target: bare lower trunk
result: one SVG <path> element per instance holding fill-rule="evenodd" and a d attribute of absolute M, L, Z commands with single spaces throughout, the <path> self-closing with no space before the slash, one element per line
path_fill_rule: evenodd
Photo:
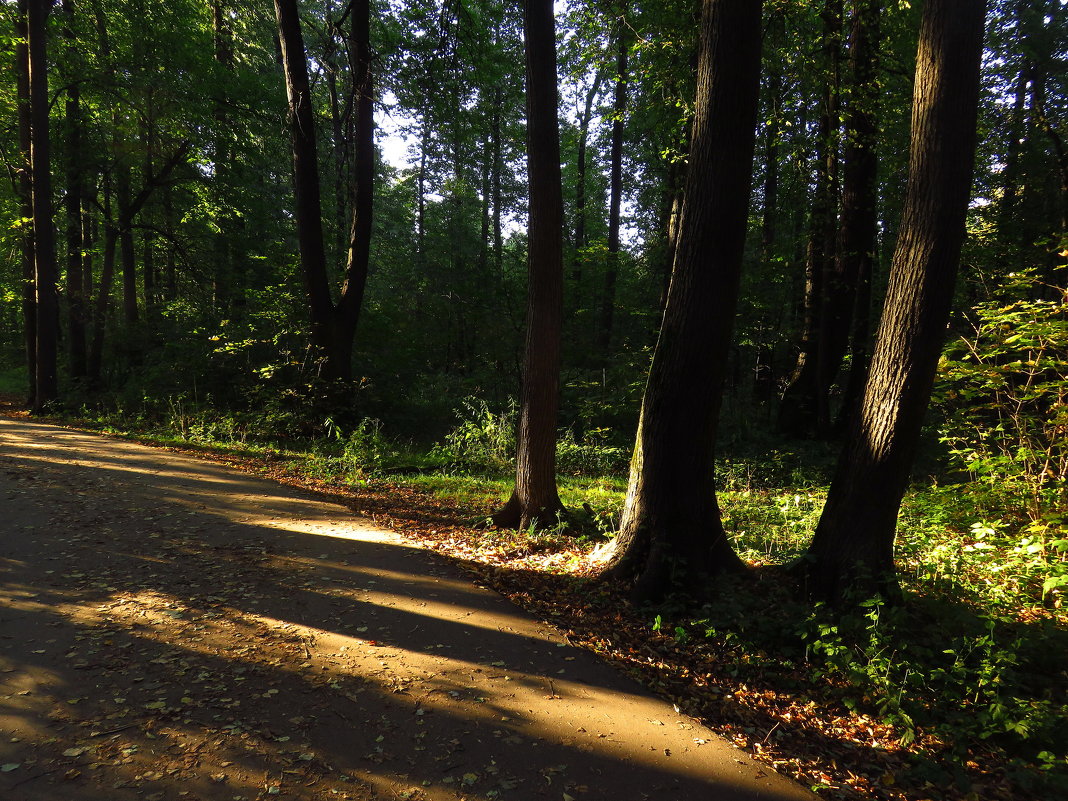
<path fill-rule="evenodd" d="M 817 530 L 806 559 L 797 565 L 813 597 L 842 602 L 853 588 L 863 593 L 879 591 L 894 597 L 898 591 L 893 559 L 896 520 L 919 438 L 948 319 L 962 242 L 973 167 L 984 12 L 984 0 L 928 0 L 924 7 L 917 58 L 908 184 L 885 304 L 860 413 L 851 427 Z"/>
<path fill-rule="evenodd" d="M 704 0 L 696 111 L 677 252 L 664 317 L 646 387 L 623 519 L 605 574 L 631 583 L 636 598 L 653 601 L 673 592 L 703 592 L 714 575 L 742 568 L 724 533 L 714 488 L 714 452 L 727 355 L 737 299 L 746 231 L 759 83 L 761 3 L 748 0 Z"/>
<path fill-rule="evenodd" d="M 492 518 L 499 527 L 549 526 L 556 522 L 563 509 L 557 493 L 555 468 L 563 293 L 562 225 L 563 218 L 557 102 L 556 55 L 552 0 L 524 0 L 524 32 L 527 72 L 527 141 L 530 206 L 528 225 L 528 298 L 524 363 L 518 431 L 516 486 L 508 503 Z"/>

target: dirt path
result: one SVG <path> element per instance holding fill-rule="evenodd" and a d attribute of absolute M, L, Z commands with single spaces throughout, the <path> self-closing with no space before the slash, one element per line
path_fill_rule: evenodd
<path fill-rule="evenodd" d="M 812 795 L 736 750 L 498 596 L 473 584 L 445 561 L 330 504 L 277 484 L 165 451 L 21 420 L 0 418 L 0 796 L 4 801 L 337 799 L 549 799 L 564 800 L 813 799 Z"/>

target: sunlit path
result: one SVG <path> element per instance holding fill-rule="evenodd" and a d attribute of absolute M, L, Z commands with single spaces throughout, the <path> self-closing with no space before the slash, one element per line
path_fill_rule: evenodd
<path fill-rule="evenodd" d="M 4 506 L 0 627 L 0 792 L 6 800 L 88 799 L 383 798 L 436 799 L 804 799 L 812 796 L 720 740 L 496 595 L 469 582 L 446 562 L 385 530 L 369 527 L 345 509 L 256 478 L 156 449 L 22 421 L 0 423 L 0 493 Z"/>

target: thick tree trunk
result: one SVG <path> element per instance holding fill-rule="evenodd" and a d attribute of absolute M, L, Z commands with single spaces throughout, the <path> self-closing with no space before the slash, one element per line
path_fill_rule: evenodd
<path fill-rule="evenodd" d="M 601 309 L 598 346 L 602 362 L 607 364 L 613 331 L 616 296 L 616 286 L 619 266 L 622 182 L 623 138 L 627 99 L 629 41 L 622 18 L 619 27 L 617 47 L 617 67 L 611 139 L 608 238 L 608 244 Z"/>
<path fill-rule="evenodd" d="M 529 194 L 528 245 L 528 297 L 522 390 L 517 437 L 518 443 L 516 485 L 510 500 L 493 518 L 496 525 L 504 527 L 551 526 L 564 511 L 557 492 L 555 464 L 563 304 L 562 205 L 555 38 L 552 0 L 524 0 L 524 34 L 526 57 L 527 110 L 527 143 Z"/>
<path fill-rule="evenodd" d="M 642 600 L 656 600 L 674 591 L 705 591 L 713 575 L 742 568 L 724 533 L 714 487 L 714 449 L 728 352 L 739 287 L 752 173 L 761 49 L 761 3 L 750 0 L 704 0 L 698 66 L 696 108 L 679 239 L 666 309 L 644 396 L 625 509 L 605 575 L 633 583 L 633 595 Z"/>
<path fill-rule="evenodd" d="M 808 557 L 797 565 L 807 580 L 807 591 L 815 598 L 842 601 L 851 589 L 898 594 L 893 558 L 896 519 L 917 446 L 950 311 L 970 192 L 975 145 L 980 63 L 985 0 L 929 0 L 924 6 L 919 39 L 913 106 L 909 175 L 901 226 L 883 312 L 860 414 L 853 422 Z"/>
<path fill-rule="evenodd" d="M 33 409 L 38 410 L 58 398 L 58 355 L 59 317 L 57 287 L 58 272 L 53 224 L 49 123 L 49 104 L 46 47 L 46 21 L 51 3 L 47 0 L 30 0 L 27 19 L 31 137 L 31 159 L 36 301 L 36 391 Z"/>

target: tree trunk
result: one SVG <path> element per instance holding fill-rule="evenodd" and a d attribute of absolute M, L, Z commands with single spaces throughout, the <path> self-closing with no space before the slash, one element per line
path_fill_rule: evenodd
<path fill-rule="evenodd" d="M 137 323 L 139 316 L 138 310 L 136 262 L 132 227 L 133 219 L 136 213 L 133 209 L 130 191 L 130 167 L 121 164 L 116 171 L 116 198 L 119 214 L 119 245 L 122 276 L 123 317 L 128 326 Z"/>
<path fill-rule="evenodd" d="M 31 120 L 29 51 L 27 43 L 28 0 L 20 0 L 16 16 L 15 29 L 15 63 L 17 79 L 18 122 L 19 132 L 19 162 L 17 187 L 22 223 L 20 227 L 20 237 L 22 264 L 22 288 L 21 297 L 24 332 L 25 355 L 28 381 L 27 405 L 33 409 L 36 405 L 37 358 L 37 310 L 35 284 L 35 261 L 33 228 L 31 222 L 33 218 L 33 189 L 31 163 Z"/>
<path fill-rule="evenodd" d="M 104 232 L 105 242 L 103 251 L 100 282 L 97 292 L 93 334 L 89 352 L 88 377 L 91 384 L 99 385 L 102 373 L 103 350 L 111 288 L 114 275 L 115 254 L 119 233 L 109 219 L 104 222 Z M 111 204 L 105 200 L 105 210 Z M 109 190 L 105 186 L 105 199 Z"/>
<path fill-rule="evenodd" d="M 370 0 L 355 0 L 349 9 L 352 16 L 349 54 L 355 100 L 354 163 L 354 183 L 351 203 L 352 213 L 344 283 L 334 317 L 334 375 L 344 380 L 351 380 L 351 362 L 355 334 L 362 306 L 369 266 L 372 219 L 374 169 L 374 139 L 372 54 L 370 46 Z"/>
<path fill-rule="evenodd" d="M 666 308 L 645 391 L 623 520 L 605 574 L 631 583 L 635 598 L 655 601 L 674 591 L 704 591 L 713 575 L 742 568 L 724 533 L 714 487 L 714 450 L 727 358 L 739 287 L 752 173 L 761 49 L 761 3 L 750 0 L 704 0 L 694 125 L 678 244 Z"/>
<path fill-rule="evenodd" d="M 607 364 L 613 331 L 620 246 L 620 221 L 621 215 L 623 136 L 627 99 L 629 39 L 624 22 L 621 17 L 618 34 L 617 70 L 614 100 L 610 158 L 610 172 L 608 244 L 602 299 L 598 346 L 603 363 Z"/>
<path fill-rule="evenodd" d="M 823 67 L 826 71 L 826 83 L 818 125 L 816 167 L 816 186 L 811 211 L 809 236 L 805 259 L 805 284 L 803 329 L 800 350 L 795 368 L 781 400 L 777 426 L 780 433 L 793 437 L 812 436 L 816 431 L 823 401 L 819 391 L 819 350 L 822 337 L 823 305 L 827 272 L 834 259 L 837 230 L 839 109 L 839 72 L 842 20 L 842 0 L 826 0 L 823 12 Z"/>
<path fill-rule="evenodd" d="M 862 407 L 849 432 L 808 557 L 797 565 L 807 580 L 807 591 L 814 598 L 841 602 L 852 589 L 898 595 L 893 556 L 896 519 L 917 446 L 950 311 L 969 198 L 975 145 L 980 63 L 984 18 L 984 0 L 929 0 L 924 6 L 919 38 L 913 106 L 909 172 L 901 226 Z"/>
<path fill-rule="evenodd" d="M 504 168 L 502 153 L 502 139 L 500 107 L 502 93 L 499 87 L 494 87 L 494 107 L 491 120 L 491 131 L 493 146 L 492 192 L 493 196 L 493 220 L 492 224 L 494 261 L 494 271 L 499 280 L 503 280 L 503 244 L 502 211 L 503 196 L 502 185 L 502 176 Z"/>
<path fill-rule="evenodd" d="M 231 151 L 229 144 L 229 115 L 225 99 L 227 92 L 227 82 L 234 71 L 232 33 L 226 6 L 218 0 L 212 0 L 210 5 L 212 17 L 213 57 L 221 79 L 214 93 L 220 98 L 214 102 L 213 117 L 215 130 L 211 145 L 213 169 L 212 182 L 217 191 L 221 193 L 226 191 L 230 171 Z M 212 258 L 212 277 L 215 302 L 223 314 L 227 314 L 237 294 L 245 289 L 233 286 L 232 219 L 228 209 L 222 203 L 217 213 L 219 232 L 213 239 Z"/>
<path fill-rule="evenodd" d="M 333 305 L 327 279 L 321 212 L 321 200 L 315 127 L 305 50 L 300 25 L 297 0 L 274 0 L 289 108 L 288 123 L 291 137 L 295 202 L 294 211 L 302 272 L 309 304 L 313 345 L 324 360 L 324 371 L 328 377 L 333 377 L 340 366 L 333 357 L 332 334 Z"/>
<path fill-rule="evenodd" d="M 577 149 L 576 176 L 576 190 L 574 252 L 572 267 L 572 280 L 575 286 L 575 292 L 578 297 L 582 282 L 582 267 L 584 256 L 583 251 L 587 245 L 586 226 L 587 219 L 586 208 L 587 147 L 593 104 L 599 92 L 602 81 L 602 72 L 598 71 L 586 96 L 583 110 L 579 119 L 579 136 Z"/>
<path fill-rule="evenodd" d="M 552 0 L 524 0 L 524 37 L 526 57 L 528 178 L 529 184 L 528 253 L 528 295 L 524 362 L 519 422 L 516 485 L 510 500 L 493 518 L 496 525 L 504 527 L 550 526 L 564 510 L 557 494 L 555 467 L 563 292 L 562 224 L 563 218 L 559 136 L 555 36 Z"/>
<path fill-rule="evenodd" d="M 681 217 L 686 168 L 686 161 L 680 158 L 673 158 L 668 168 L 663 209 L 663 226 L 664 250 L 660 263 L 660 289 L 658 307 L 661 318 L 666 306 L 672 270 L 677 249 L 679 224 Z M 688 143 L 684 141 L 680 151 L 689 151 Z"/>
<path fill-rule="evenodd" d="M 780 67 L 776 64 L 771 67 L 767 85 L 769 119 L 764 129 L 765 170 L 764 174 L 761 235 L 761 243 L 762 257 L 765 263 L 770 263 L 773 255 L 777 231 L 777 219 L 779 211 L 779 148 L 782 120 L 782 76 Z"/>
<path fill-rule="evenodd" d="M 82 119 L 80 103 L 80 75 L 76 64 L 67 71 L 67 94 L 65 106 L 67 149 L 67 163 L 66 167 L 67 193 L 65 201 L 66 219 L 66 284 L 70 362 L 70 375 L 75 378 L 83 378 L 87 370 L 86 316 L 83 273 L 82 204 L 83 188 Z M 63 0 L 64 20 L 63 35 L 68 44 L 67 60 L 73 59 L 77 50 L 74 32 L 71 26 L 75 12 L 75 0 Z"/>
<path fill-rule="evenodd" d="M 165 260 L 164 277 L 164 288 L 166 299 L 171 302 L 177 298 L 177 273 L 174 243 L 175 229 L 173 203 L 173 194 L 170 186 L 165 186 L 162 201 L 163 205 L 164 229 L 168 236 L 168 243 Z"/>
<path fill-rule="evenodd" d="M 53 225 L 49 124 L 49 104 L 46 47 L 46 20 L 51 5 L 49 0 L 30 0 L 27 19 L 31 144 L 31 160 L 36 302 L 36 392 L 34 402 L 35 412 L 58 398 L 58 373 L 57 369 L 59 318 L 57 288 L 58 273 Z"/>
<path fill-rule="evenodd" d="M 879 87 L 876 78 L 876 66 L 881 0 L 854 0 L 850 38 L 849 84 L 841 216 L 835 257 L 827 272 L 819 339 L 817 384 L 818 402 L 817 432 L 824 437 L 831 433 L 830 392 L 847 350 L 860 277 L 870 275 L 876 247 L 877 157 Z"/>

